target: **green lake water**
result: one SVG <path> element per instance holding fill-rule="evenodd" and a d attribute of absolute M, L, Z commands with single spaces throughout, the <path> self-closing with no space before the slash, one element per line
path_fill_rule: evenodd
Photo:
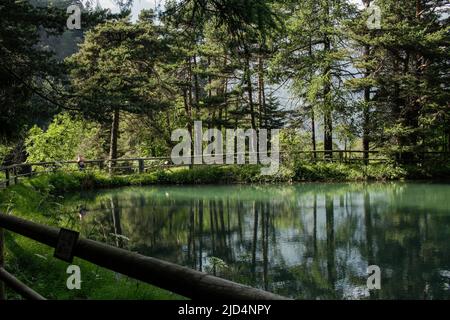
<path fill-rule="evenodd" d="M 217 186 L 143 187 L 74 194 L 66 199 L 65 207 L 76 216 L 77 206 L 87 207 L 88 213 L 82 220 L 72 219 L 72 224 L 80 224 L 83 236 L 232 280 L 298 299 L 450 299 L 450 184 L 406 183 L 385 184 L 303 184 L 288 186 Z M 371 264 L 381 268 L 381 290 L 367 290 L 367 268 Z"/>

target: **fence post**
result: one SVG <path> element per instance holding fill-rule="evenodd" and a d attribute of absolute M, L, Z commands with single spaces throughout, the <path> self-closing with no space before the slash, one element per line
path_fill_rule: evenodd
<path fill-rule="evenodd" d="M 144 173 L 145 170 L 144 161 L 143 159 L 140 159 L 138 160 L 139 164 L 139 173 Z"/>
<path fill-rule="evenodd" d="M 10 185 L 10 173 L 8 168 L 5 169 L 6 186 L 7 187 L 11 186 Z"/>
<path fill-rule="evenodd" d="M 370 152 L 366 150 L 364 150 L 363 153 L 364 164 L 367 166 L 370 162 Z"/>
<path fill-rule="evenodd" d="M 17 167 L 14 167 L 13 171 L 14 175 L 14 184 L 18 185 L 16 184 L 18 184 Z"/>
<path fill-rule="evenodd" d="M 4 268 L 4 232 L 3 228 L 0 227 L 0 268 Z M 0 300 L 6 300 L 5 287 L 5 286 L 4 282 L 0 280 Z"/>
<path fill-rule="evenodd" d="M 115 170 L 114 170 L 116 166 L 117 162 L 112 160 L 111 158 L 108 162 L 108 171 L 109 175 L 113 175 Z"/>

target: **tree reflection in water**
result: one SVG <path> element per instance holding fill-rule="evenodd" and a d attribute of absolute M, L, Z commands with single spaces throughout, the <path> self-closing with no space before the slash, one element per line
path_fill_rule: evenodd
<path fill-rule="evenodd" d="M 228 186 L 131 188 L 76 195 L 67 200 L 66 206 L 76 206 L 82 197 L 92 212 L 82 222 L 82 231 L 87 237 L 206 272 L 213 272 L 222 277 L 299 299 L 411 299 L 450 298 L 448 271 L 450 267 L 450 218 L 449 185 L 399 183 L 395 184 L 310 184 L 278 187 Z M 382 268 L 382 290 L 369 292 L 366 288 L 366 267 L 375 264 Z"/>

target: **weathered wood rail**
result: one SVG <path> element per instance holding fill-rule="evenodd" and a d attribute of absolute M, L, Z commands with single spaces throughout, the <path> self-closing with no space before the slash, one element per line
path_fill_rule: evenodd
<path fill-rule="evenodd" d="M 107 245 L 96 241 L 81 238 L 77 241 L 74 251 L 74 256 L 108 269 L 161 288 L 192 299 L 215 300 L 287 300 L 288 298 L 255 288 L 250 287 L 223 279 L 201 272 L 164 261 Z M 42 225 L 6 214 L 0 212 L 0 228 L 26 237 L 53 248 L 56 247 L 60 230 L 56 228 Z M 24 285 L 4 270 L 2 254 L 0 258 L 0 284 L 2 280 L 8 285 L 26 298 L 33 299 L 45 299 Z M 0 237 L 0 254 L 3 252 L 4 239 Z"/>
<path fill-rule="evenodd" d="M 0 167 L 0 187 L 7 187 L 13 184 L 17 184 L 20 178 L 33 176 L 50 172 L 55 172 L 61 170 L 68 172 L 75 172 L 79 171 L 77 161 L 53 161 L 49 162 L 23 163 Z M 87 160 L 83 162 L 87 165 L 85 171 L 96 170 L 104 170 L 111 167 L 114 172 L 125 172 L 129 173 L 136 172 L 143 173 L 150 170 L 165 168 L 178 167 L 174 165 L 166 165 L 163 163 L 170 161 L 170 157 L 153 157 L 151 158 L 137 158 L 105 160 Z"/>

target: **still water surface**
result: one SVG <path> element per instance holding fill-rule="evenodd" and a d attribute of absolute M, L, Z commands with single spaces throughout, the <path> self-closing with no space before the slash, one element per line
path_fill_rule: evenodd
<path fill-rule="evenodd" d="M 87 237 L 239 282 L 298 299 L 450 299 L 450 184 L 393 183 L 389 184 L 302 184 L 290 186 L 243 186 L 143 187 L 74 194 L 65 201 L 68 206 L 84 206 L 88 212 L 81 222 L 82 234 Z M 381 290 L 371 292 L 366 288 L 368 265 L 378 265 L 382 270 Z"/>

